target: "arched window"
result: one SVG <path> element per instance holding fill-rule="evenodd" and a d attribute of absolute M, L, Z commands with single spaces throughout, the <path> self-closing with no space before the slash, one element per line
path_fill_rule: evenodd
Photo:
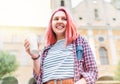
<path fill-rule="evenodd" d="M 64 0 L 61 0 L 61 6 L 65 6 Z"/>
<path fill-rule="evenodd" d="M 106 65 L 109 64 L 108 61 L 107 49 L 106 49 L 103 47 L 102 47 L 99 49 L 100 61 L 102 65 Z"/>

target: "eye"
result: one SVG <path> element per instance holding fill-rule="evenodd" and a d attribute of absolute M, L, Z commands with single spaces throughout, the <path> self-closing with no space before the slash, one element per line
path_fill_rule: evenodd
<path fill-rule="evenodd" d="M 56 17 L 52 20 L 60 20 L 58 19 L 60 18 Z"/>
<path fill-rule="evenodd" d="M 63 17 L 62 20 L 67 21 L 67 18 L 65 17 Z"/>

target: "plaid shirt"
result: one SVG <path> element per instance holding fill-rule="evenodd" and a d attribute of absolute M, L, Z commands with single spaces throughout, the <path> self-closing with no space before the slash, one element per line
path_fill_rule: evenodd
<path fill-rule="evenodd" d="M 79 80 L 80 80 L 80 78 L 84 77 L 87 83 L 88 84 L 95 84 L 96 80 L 97 80 L 98 72 L 97 66 L 95 60 L 91 49 L 86 40 L 81 36 L 79 36 L 76 40 L 76 41 L 72 43 L 74 56 L 74 83 Z M 40 69 L 40 74 L 38 75 L 33 72 L 33 74 L 37 84 L 43 84 L 42 81 L 43 63 L 48 51 L 52 46 L 49 46 L 45 48 L 44 49 L 41 57 L 40 66 L 41 64 Z M 82 46 L 83 49 L 82 58 L 80 59 L 77 58 L 76 47 L 78 46 Z"/>

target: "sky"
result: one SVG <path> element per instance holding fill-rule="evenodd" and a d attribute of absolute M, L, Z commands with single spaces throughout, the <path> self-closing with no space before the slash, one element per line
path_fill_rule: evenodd
<path fill-rule="evenodd" d="M 51 13 L 50 4 L 50 0 L 0 0 L 0 27 L 1 25 L 10 26 L 47 26 L 48 24 Z M 74 8 L 79 2 L 84 1 L 82 0 L 72 0 L 72 4 Z M 111 0 L 106 0 L 109 1 Z"/>
<path fill-rule="evenodd" d="M 50 15 L 50 10 L 51 12 L 50 7 L 49 0 L 42 0 L 42 3 L 41 0 L 0 0 L 0 25 L 16 26 L 46 26 L 46 24 Z"/>

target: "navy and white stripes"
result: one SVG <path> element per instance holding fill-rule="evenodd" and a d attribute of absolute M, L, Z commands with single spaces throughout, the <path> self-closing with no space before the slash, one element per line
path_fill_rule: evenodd
<path fill-rule="evenodd" d="M 66 39 L 61 39 L 63 40 L 60 40 L 54 45 L 53 46 L 48 52 L 48 53 L 44 61 L 43 66 L 44 71 L 43 74 L 43 82 L 44 82 L 54 79 L 62 79 L 74 77 L 74 61 L 73 52 L 72 45 L 69 45 L 65 48 L 64 44 L 65 40 Z"/>

